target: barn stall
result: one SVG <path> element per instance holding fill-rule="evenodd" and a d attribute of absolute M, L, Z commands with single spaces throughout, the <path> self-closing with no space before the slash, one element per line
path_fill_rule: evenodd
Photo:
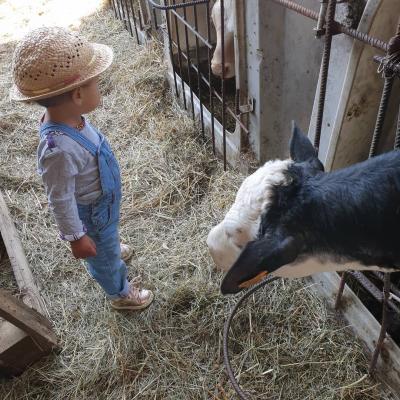
<path fill-rule="evenodd" d="M 171 86 L 185 109 L 198 116 L 203 131 L 207 127 L 213 144 L 224 160 L 238 167 L 243 154 L 250 153 L 259 161 L 287 156 L 287 144 L 290 132 L 289 123 L 292 118 L 309 128 L 309 135 L 319 150 L 319 155 L 327 170 L 344 167 L 394 147 L 398 108 L 396 99 L 399 89 L 394 79 L 395 70 L 387 70 L 387 64 L 396 65 L 399 50 L 395 36 L 400 13 L 400 4 L 394 1 L 354 1 L 333 3 L 297 2 L 282 0 L 260 1 L 211 1 L 157 2 L 150 0 L 153 11 L 165 11 L 163 32 Z M 383 275 L 351 274 L 350 285 L 361 297 L 369 311 L 358 301 L 351 289 L 347 288 L 352 303 L 357 304 L 353 310 L 345 310 L 345 315 L 373 354 L 370 368 L 372 372 L 378 360 L 382 377 L 391 385 L 398 386 L 399 358 L 398 340 L 396 331 L 398 307 L 383 296 Z M 234 73 L 235 79 L 221 79 L 221 85 L 212 74 L 213 52 L 225 47 L 226 58 L 232 63 L 231 44 L 234 45 Z M 343 285 L 346 273 L 339 286 L 336 276 L 324 275 L 315 277 L 320 293 L 331 299 Z M 377 359 L 387 326 L 394 339 L 387 339 L 385 357 Z M 391 323 L 384 322 L 381 329 L 375 319 L 386 320 L 386 311 L 381 311 L 389 307 Z M 214 13 L 216 2 L 220 13 L 219 33 Z M 390 296 L 398 297 L 399 291 L 394 283 Z M 222 113 L 216 112 L 214 104 L 222 102 Z M 229 36 L 232 29 L 227 22 L 232 17 L 234 39 Z M 154 26 L 159 26 L 159 17 L 154 13 Z M 226 45 L 220 43 L 226 29 Z M 232 109 L 227 105 L 230 97 L 234 99 Z M 228 116 L 233 116 L 233 126 L 227 123 Z M 390 49 L 387 42 L 391 37 L 393 42 Z M 325 18 L 336 21 L 324 24 Z M 201 93 L 206 90 L 209 101 Z M 209 27 L 213 25 L 217 30 L 217 34 Z M 340 293 L 335 306 L 340 304 Z M 190 79 L 191 71 L 196 79 Z"/>
<path fill-rule="evenodd" d="M 223 165 L 211 156 L 212 142 L 204 143 L 201 132 L 181 110 L 166 86 L 162 49 L 155 43 L 141 48 L 125 29 L 125 24 L 115 20 L 114 10 L 93 8 L 93 14 L 84 19 L 78 28 L 91 39 L 112 45 L 116 53 L 116 63 L 103 81 L 104 105 L 90 117 L 109 136 L 122 167 L 125 188 L 122 224 L 122 238 L 135 244 L 136 256 L 129 267 L 132 273 L 139 271 L 158 297 L 155 306 L 140 315 L 119 314 L 112 312 L 99 290 L 85 273 L 81 264 L 71 258 L 64 244 L 56 240 L 57 231 L 47 209 L 46 200 L 35 170 L 36 126 L 42 110 L 8 103 L 7 94 L 11 82 L 9 60 L 16 42 L 8 38 L 1 43 L 2 94 L 0 132 L 2 142 L 0 176 L 2 189 L 60 342 L 61 351 L 37 363 L 20 377 L 1 382 L 0 397 L 6 399 L 142 398 L 147 399 L 214 399 L 233 398 L 234 393 L 227 381 L 222 362 L 222 323 L 234 301 L 219 296 L 220 274 L 214 271 L 205 244 L 208 231 L 230 205 L 244 176 L 233 170 L 223 171 Z M 278 283 L 253 299 L 252 303 L 240 312 L 233 335 L 235 356 L 233 361 L 241 383 L 256 398 L 382 399 L 391 397 L 381 385 L 366 376 L 368 365 L 361 343 L 349 334 L 349 329 L 306 284 L 297 281 Z M 18 291 L 12 276 L 2 268 L 1 285 Z M 8 17 L 14 16 L 19 26 L 25 26 L 10 6 L 7 10 Z M 39 5 L 29 13 L 47 14 L 46 6 Z M 252 315 L 255 307 L 263 311 L 261 320 Z"/>

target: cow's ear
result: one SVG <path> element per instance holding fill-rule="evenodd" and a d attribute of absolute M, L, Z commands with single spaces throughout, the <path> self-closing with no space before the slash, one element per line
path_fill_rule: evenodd
<path fill-rule="evenodd" d="M 317 158 L 317 153 L 314 147 L 308 138 L 298 127 L 294 121 L 292 121 L 292 131 L 290 143 L 290 156 L 294 161 L 299 163 Z"/>
<path fill-rule="evenodd" d="M 226 274 L 221 285 L 221 290 L 222 294 L 231 294 L 236 293 L 244 288 L 256 283 L 257 277 L 261 278 L 282 266 L 293 262 L 297 257 L 301 248 L 300 240 L 290 236 L 282 239 L 264 236 L 263 238 L 255 241 L 249 242 L 235 263 Z"/>

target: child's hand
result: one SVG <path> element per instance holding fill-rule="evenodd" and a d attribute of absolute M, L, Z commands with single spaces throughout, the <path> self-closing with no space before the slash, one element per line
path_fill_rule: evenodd
<path fill-rule="evenodd" d="M 92 239 L 87 235 L 84 235 L 83 237 L 78 240 L 71 242 L 70 243 L 73 256 L 78 259 L 96 256 L 96 246 Z"/>

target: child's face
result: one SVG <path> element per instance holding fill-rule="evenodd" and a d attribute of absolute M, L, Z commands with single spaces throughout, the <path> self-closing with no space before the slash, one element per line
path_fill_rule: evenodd
<path fill-rule="evenodd" d="M 80 87 L 81 93 L 82 105 L 81 103 L 82 110 L 82 114 L 88 113 L 92 111 L 97 108 L 100 103 L 101 96 L 98 83 L 100 78 L 95 77 L 86 84 Z"/>

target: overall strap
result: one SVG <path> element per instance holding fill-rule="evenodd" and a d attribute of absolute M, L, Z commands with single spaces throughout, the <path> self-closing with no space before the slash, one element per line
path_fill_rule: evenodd
<path fill-rule="evenodd" d="M 95 145 L 88 139 L 80 134 L 76 129 L 72 128 L 64 124 L 58 123 L 47 122 L 41 125 L 40 133 L 41 137 L 45 136 L 51 132 L 57 131 L 61 132 L 79 144 L 92 154 L 93 156 L 97 156 L 97 149 Z"/>

